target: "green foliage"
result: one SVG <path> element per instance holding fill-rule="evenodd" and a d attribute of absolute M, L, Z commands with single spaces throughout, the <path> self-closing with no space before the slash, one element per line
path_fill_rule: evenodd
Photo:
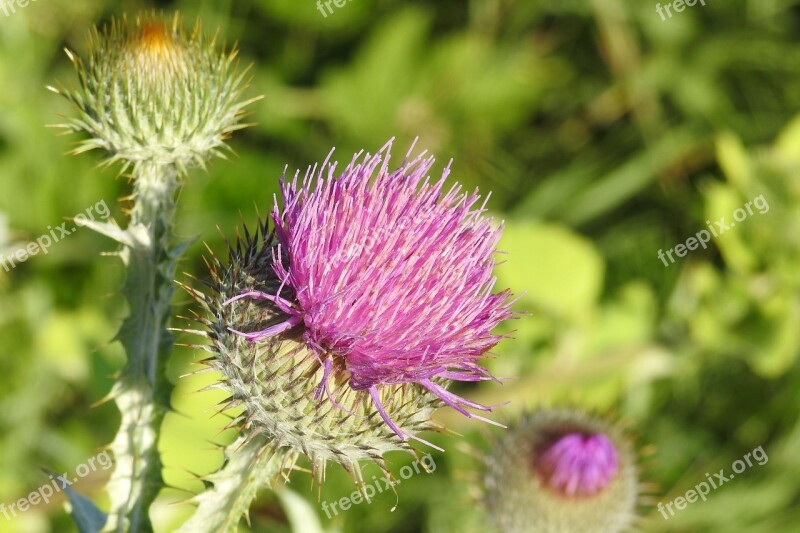
<path fill-rule="evenodd" d="M 311 2 L 261 0 L 216 2 L 179 0 L 158 5 L 175 10 L 238 43 L 244 63 L 254 62 L 253 94 L 264 94 L 249 120 L 258 124 L 231 141 L 238 156 L 191 174 L 181 193 L 176 215 L 176 239 L 201 238 L 189 247 L 179 269 L 202 276 L 203 240 L 214 250 L 224 249 L 222 235 L 268 211 L 284 166 L 302 167 L 338 147 L 337 155 L 377 147 L 394 134 L 402 147 L 419 135 L 418 145 L 454 162 L 453 178 L 494 194 L 487 207 L 507 223 L 499 281 L 521 294 L 519 316 L 489 364 L 495 374 L 517 379 L 458 388 L 472 400 L 492 404 L 512 401 L 495 416 L 506 421 L 539 404 L 573 404 L 615 413 L 655 452 L 643 459 L 643 481 L 652 483 L 655 501 L 669 501 L 761 444 L 770 462 L 749 470 L 666 521 L 649 502 L 639 506 L 645 532 L 790 531 L 800 520 L 799 395 L 800 247 L 800 58 L 795 41 L 800 2 L 748 0 L 708 2 L 661 21 L 653 3 L 618 0 L 353 1 L 324 18 Z M 70 472 L 112 439 L 120 421 L 113 403 L 92 408 L 109 390 L 125 359 L 118 343 L 109 343 L 127 312 L 119 294 L 124 271 L 98 255 L 113 250 L 106 239 L 82 229 L 7 273 L 0 266 L 0 502 L 10 503 L 40 486 L 40 464 Z M 128 184 L 109 170 L 96 170 L 93 156 L 63 157 L 73 141 L 43 127 L 69 114 L 68 104 L 43 89 L 56 78 L 66 83 L 74 75 L 61 47 L 83 52 L 85 30 L 122 12 L 134 13 L 150 2 L 37 1 L 0 21 L 0 211 L 7 216 L 9 242 L 26 243 L 103 198 L 119 221 L 126 217 Z M 390 491 L 327 520 L 305 473 L 294 473 L 290 488 L 316 511 L 325 531 L 478 531 L 482 523 L 478 494 L 482 461 L 471 457 L 489 449 L 483 425 L 443 410 L 434 417 L 465 436 L 433 435 L 429 440 L 445 448 L 433 475 L 414 476 Z M 177 347 L 165 371 L 175 387 L 159 445 L 166 485 L 149 514 L 156 531 L 171 531 L 193 513 L 186 494 L 205 488 L 199 478 L 219 468 L 224 456 L 218 448 L 235 440 L 224 416 L 212 417 L 225 393 L 196 391 L 220 379 L 212 373 L 187 376 L 201 353 Z M 665 268 L 657 253 L 675 246 L 763 193 L 770 207 Z M 298 507 L 272 494 L 258 494 L 243 531 L 289 531 Z M 2 522 L 3 531 L 70 531 L 62 498 Z M 318 499 L 331 502 L 354 491 L 345 470 L 331 467 Z M 102 471 L 80 480 L 75 487 L 107 509 Z M 389 468 L 395 473 L 412 459 L 390 455 Z M 189 308 L 189 298 L 176 296 L 172 305 Z"/>

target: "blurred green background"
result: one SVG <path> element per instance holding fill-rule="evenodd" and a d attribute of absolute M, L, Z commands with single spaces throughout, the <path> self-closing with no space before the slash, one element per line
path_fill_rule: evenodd
<path fill-rule="evenodd" d="M 254 64 L 250 95 L 266 95 L 252 109 L 255 126 L 237 134 L 231 143 L 239 156 L 195 173 L 180 194 L 179 236 L 197 239 L 181 269 L 203 277 L 203 241 L 222 253 L 223 238 L 270 209 L 280 174 L 322 160 L 333 145 L 341 162 L 361 148 L 374 151 L 395 135 L 398 155 L 413 141 L 438 155 L 438 169 L 453 158 L 453 178 L 492 194 L 488 207 L 507 223 L 502 248 L 510 254 L 497 272 L 501 284 L 521 295 L 512 339 L 502 342 L 487 365 L 497 375 L 518 377 L 503 384 L 459 385 L 458 392 L 483 403 L 511 402 L 493 417 L 511 423 L 524 410 L 543 405 L 579 405 L 624 422 L 642 452 L 642 531 L 715 532 L 797 531 L 800 523 L 800 365 L 800 46 L 800 0 L 708 0 L 662 21 L 650 0 L 530 0 L 352 1 L 323 18 L 312 0 L 180 1 L 38 0 L 0 20 L 0 250 L 12 250 L 104 199 L 117 220 L 124 221 L 128 183 L 113 169 L 97 169 L 100 154 L 65 155 L 75 140 L 45 127 L 71 111 L 66 101 L 44 89 L 55 81 L 76 83 L 63 46 L 83 54 L 87 29 L 116 15 L 149 9 L 178 10 L 240 47 L 243 61 Z M 11 503 L 47 481 L 40 468 L 71 472 L 113 439 L 119 418 L 113 404 L 100 404 L 125 356 L 112 339 L 125 313 L 120 262 L 100 255 L 115 245 L 85 229 L 79 231 L 0 277 L 0 502 Z M 328 520 L 320 510 L 308 473 L 296 472 L 290 485 L 332 532 L 480 532 L 480 459 L 497 430 L 442 410 L 438 418 L 463 435 L 425 435 L 448 451 L 434 454 L 436 473 L 414 476 L 396 489 Z M 232 440 L 214 406 L 219 394 L 195 392 L 214 377 L 183 377 L 200 354 L 177 347 L 171 365 L 176 413 L 167 416 L 162 444 L 167 488 L 151 513 L 159 531 L 169 531 L 192 511 L 182 500 L 203 486 L 197 477 L 218 467 L 222 454 L 213 444 Z M 675 498 L 761 444 L 769 458 L 666 522 L 653 506 Z M 770 207 L 666 268 L 657 256 L 762 194 Z M 0 523 L 0 532 L 72 531 L 60 499 Z M 273 494 L 264 492 L 251 511 L 249 531 L 290 531 L 287 512 Z M 318 497 L 329 502 L 353 492 L 353 485 L 341 468 L 332 467 Z M 102 504 L 105 471 L 98 470 L 75 486 Z M 394 472 L 410 460 L 401 454 L 390 457 Z M 185 314 L 189 299 L 178 295 L 175 315 Z"/>

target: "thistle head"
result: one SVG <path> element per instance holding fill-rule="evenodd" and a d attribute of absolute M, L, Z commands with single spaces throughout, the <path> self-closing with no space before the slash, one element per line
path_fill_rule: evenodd
<path fill-rule="evenodd" d="M 72 52 L 67 52 L 77 71 L 80 86 L 75 90 L 50 88 L 63 95 L 77 106 L 80 115 L 59 126 L 69 130 L 89 134 L 75 153 L 97 148 L 107 151 L 110 162 L 121 161 L 125 167 L 142 163 L 173 165 L 183 174 L 189 166 L 204 165 L 206 160 L 215 155 L 224 155 L 225 140 L 233 131 L 244 127 L 240 122 L 244 107 L 252 101 L 241 101 L 245 71 L 239 71 L 236 50 L 228 52 L 217 48 L 216 38 L 206 39 L 198 23 L 189 35 L 184 31 L 178 14 L 169 23 L 149 14 L 131 22 L 125 17 L 91 33 L 88 44 L 88 57 L 85 62 Z"/>
<path fill-rule="evenodd" d="M 501 339 L 491 331 L 510 315 L 507 292 L 493 293 L 493 253 L 500 232 L 476 205 L 478 196 L 461 193 L 457 185 L 443 192 L 445 177 L 431 184 L 425 177 L 434 159 L 419 157 L 389 171 L 390 142 L 375 156 L 357 154 L 340 175 L 328 162 L 282 184 L 282 202 L 277 201 L 271 215 L 273 231 L 264 224 L 252 236 L 248 231 L 233 249 L 227 266 L 215 259 L 212 295 L 194 294 L 204 302 L 210 318 L 204 320 L 213 343 L 211 363 L 226 377 L 222 385 L 244 409 L 241 421 L 247 430 L 268 432 L 281 446 L 289 446 L 320 463 L 331 458 L 351 468 L 359 459 L 379 459 L 384 452 L 396 449 L 411 450 L 406 439 L 419 439 L 419 432 L 438 428 L 429 418 L 436 408 L 446 404 L 471 417 L 469 409 L 490 410 L 446 390 L 449 382 L 488 380 L 491 375 L 476 362 Z"/>
<path fill-rule="evenodd" d="M 631 446 L 618 430 L 602 421 L 579 412 L 566 410 L 542 410 L 522 418 L 496 445 L 486 459 L 485 496 L 490 519 L 498 530 L 507 532 L 578 533 L 587 531 L 614 533 L 626 530 L 633 523 L 639 491 L 634 454 Z"/>

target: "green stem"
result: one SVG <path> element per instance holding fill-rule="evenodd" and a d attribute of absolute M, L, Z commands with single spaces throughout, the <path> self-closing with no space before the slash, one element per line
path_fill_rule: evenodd
<path fill-rule="evenodd" d="M 248 440 L 247 436 L 241 436 L 225 449 L 225 463 L 221 469 L 205 479 L 213 483 L 213 487 L 196 496 L 197 510 L 175 533 L 225 533 L 236 530 L 241 519 L 247 512 L 259 489 L 270 484 L 280 472 L 285 452 L 272 450 L 267 437 L 263 435 L 258 435 Z"/>
<path fill-rule="evenodd" d="M 168 325 L 170 314 L 170 303 L 174 290 L 173 275 L 181 249 L 171 247 L 172 229 L 175 210 L 175 194 L 178 187 L 177 171 L 173 166 L 142 163 L 136 166 L 134 173 L 134 205 L 129 226 L 124 232 L 123 245 L 120 255 L 127 268 L 127 276 L 123 292 L 129 304 L 129 314 L 116 338 L 122 342 L 127 355 L 127 362 L 119 375 L 111 393 L 121 411 L 121 425 L 111 447 L 115 457 L 115 467 L 108 486 L 111 503 L 106 531 L 150 532 L 153 528 L 148 515 L 149 508 L 163 486 L 161 471 L 162 466 L 157 447 L 161 424 L 168 409 L 172 386 L 166 377 L 166 363 L 173 341 Z"/>

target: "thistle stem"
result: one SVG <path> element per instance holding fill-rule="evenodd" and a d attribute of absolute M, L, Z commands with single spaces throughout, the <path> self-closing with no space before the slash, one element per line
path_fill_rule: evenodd
<path fill-rule="evenodd" d="M 276 451 L 270 446 L 268 437 L 261 434 L 250 438 L 241 436 L 225 449 L 225 463 L 221 469 L 205 479 L 213 483 L 213 487 L 198 495 L 195 499 L 198 507 L 195 512 L 175 533 L 226 533 L 230 531 L 236 531 L 238 523 L 247 512 L 259 489 L 270 484 L 280 473 L 285 453 L 281 450 Z"/>
<path fill-rule="evenodd" d="M 128 271 L 123 291 L 129 305 L 129 313 L 116 337 L 124 346 L 128 360 L 119 374 L 111 393 L 121 413 L 121 425 L 111 447 L 115 457 L 115 465 L 108 486 L 111 503 L 106 531 L 152 532 L 148 511 L 163 484 L 161 469 L 162 465 L 157 447 L 161 424 L 168 409 L 172 386 L 166 377 L 166 363 L 173 341 L 171 333 L 167 330 L 170 314 L 170 303 L 174 289 L 172 281 L 177 259 L 182 250 L 171 245 L 178 175 L 174 166 L 140 162 L 134 169 L 134 204 L 120 255 Z"/>

